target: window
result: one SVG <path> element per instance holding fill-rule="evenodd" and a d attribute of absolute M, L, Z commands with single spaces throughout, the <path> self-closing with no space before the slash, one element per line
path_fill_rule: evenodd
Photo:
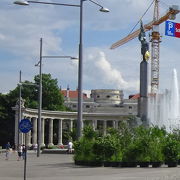
<path fill-rule="evenodd" d="M 108 95 L 105 97 L 110 98 L 110 96 Z"/>
<path fill-rule="evenodd" d="M 132 109 L 132 106 L 129 106 L 129 109 Z"/>
<path fill-rule="evenodd" d="M 90 105 L 86 105 L 86 108 L 90 108 Z"/>
<path fill-rule="evenodd" d="M 76 105 L 74 103 L 73 108 L 76 108 Z"/>

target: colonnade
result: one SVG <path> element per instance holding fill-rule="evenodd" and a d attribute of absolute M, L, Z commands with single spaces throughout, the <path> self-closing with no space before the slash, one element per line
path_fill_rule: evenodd
<path fill-rule="evenodd" d="M 62 137 L 63 129 L 68 128 L 68 130 L 72 131 L 75 121 L 76 123 L 77 117 L 77 112 L 71 112 L 49 111 L 42 111 L 41 120 L 41 146 L 45 146 L 45 133 L 48 134 L 48 142 L 46 142 L 46 145 L 51 146 L 55 145 L 54 144 L 54 140 L 53 139 L 54 133 L 58 134 L 57 135 L 57 145 L 62 145 L 63 141 Z M 32 123 L 33 127 L 31 131 L 26 134 L 26 136 L 25 137 L 22 133 L 18 133 L 18 126 L 19 122 L 18 115 L 18 107 L 14 107 L 15 113 L 15 144 L 22 144 L 25 142 L 25 138 L 26 138 L 26 142 L 28 146 L 31 146 L 37 144 L 37 131 L 38 111 L 35 109 L 30 109 L 22 108 L 22 119 L 25 118 L 29 119 Z M 98 124 L 101 124 L 102 129 L 101 129 L 104 135 L 106 134 L 107 126 L 108 122 L 110 122 L 112 128 L 118 128 L 119 122 L 123 119 L 122 115 L 115 114 L 99 113 L 85 113 L 83 117 L 83 125 L 86 120 L 89 124 L 91 124 L 94 130 L 98 130 Z M 53 127 L 54 125 L 53 121 L 59 121 L 55 123 L 57 127 L 57 132 L 55 132 Z M 47 122 L 48 124 L 45 130 L 45 126 Z M 18 140 L 19 137 L 19 142 Z"/>

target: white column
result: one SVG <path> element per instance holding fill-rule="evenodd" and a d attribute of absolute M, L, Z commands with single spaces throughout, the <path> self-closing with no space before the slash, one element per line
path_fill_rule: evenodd
<path fill-rule="evenodd" d="M 31 130 L 26 134 L 25 139 L 26 137 L 26 142 L 28 147 L 31 147 L 32 143 L 31 145 Z M 31 122 L 31 118 L 26 118 L 29 119 Z"/>
<path fill-rule="evenodd" d="M 18 125 L 19 127 L 19 121 L 18 110 L 16 110 L 15 113 L 15 131 L 14 142 L 17 149 L 18 143 L 18 136 L 19 130 Z"/>
<path fill-rule="evenodd" d="M 25 144 L 25 134 L 20 131 L 19 132 L 19 144 Z M 25 118 L 27 118 L 23 116 L 23 113 L 21 113 L 21 120 Z"/>
<path fill-rule="evenodd" d="M 116 128 L 116 120 L 114 120 L 112 121 L 113 125 L 113 128 Z"/>
<path fill-rule="evenodd" d="M 103 135 L 106 135 L 107 123 L 107 121 L 105 120 L 103 120 Z"/>
<path fill-rule="evenodd" d="M 49 135 L 48 142 L 48 146 L 53 146 L 54 145 L 53 142 L 53 119 L 49 119 Z"/>
<path fill-rule="evenodd" d="M 118 129 L 119 127 L 119 121 L 117 119 L 115 122 L 115 128 Z"/>
<path fill-rule="evenodd" d="M 62 145 L 62 119 L 59 119 L 58 122 L 58 145 Z"/>
<path fill-rule="evenodd" d="M 45 125 L 44 122 L 45 124 L 45 119 L 41 118 L 41 144 L 42 148 L 44 145 L 45 147 L 44 138 Z"/>
<path fill-rule="evenodd" d="M 33 117 L 32 122 L 33 120 L 33 124 L 32 137 L 32 143 L 33 145 L 37 144 L 37 118 L 35 117 Z"/>
<path fill-rule="evenodd" d="M 97 128 L 97 120 L 92 120 L 92 124 L 93 130 L 96 130 Z"/>
<path fill-rule="evenodd" d="M 69 130 L 72 131 L 73 129 L 73 121 L 74 120 L 70 119 L 69 126 Z"/>

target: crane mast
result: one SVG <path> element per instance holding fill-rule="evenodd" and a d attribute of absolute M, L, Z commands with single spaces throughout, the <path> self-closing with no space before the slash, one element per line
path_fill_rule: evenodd
<path fill-rule="evenodd" d="M 177 14 L 180 13 L 179 7 L 176 5 L 172 5 L 168 10 L 163 16 L 159 17 L 159 6 L 160 0 L 154 0 L 155 4 L 154 7 L 153 20 L 147 24 L 144 25 L 144 30 L 145 32 L 151 30 L 152 30 L 151 38 L 150 42 L 151 40 L 151 93 L 154 94 L 158 92 L 159 86 L 159 61 L 160 47 L 161 37 L 159 31 L 159 25 L 168 20 L 168 19 L 173 20 L 175 19 Z M 137 37 L 138 37 L 139 33 L 140 33 L 140 29 L 138 29 L 125 37 L 122 39 L 116 42 L 111 45 L 111 49 L 114 49 L 124 44 Z"/>
<path fill-rule="evenodd" d="M 159 24 L 154 24 L 152 28 L 151 43 L 151 93 L 157 93 L 159 86 L 159 63 L 160 41 L 161 43 L 159 29 Z M 161 0 L 155 0 L 154 12 L 153 16 L 153 20 L 154 22 L 158 20 L 159 20 L 159 1 Z"/>

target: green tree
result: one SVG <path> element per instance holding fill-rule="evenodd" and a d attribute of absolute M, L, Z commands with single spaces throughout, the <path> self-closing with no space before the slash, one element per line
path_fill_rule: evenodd
<path fill-rule="evenodd" d="M 9 141 L 11 142 L 11 145 L 14 141 L 14 112 L 12 109 L 16 104 L 17 101 L 19 97 L 19 86 L 18 86 L 13 90 L 12 90 L 7 94 L 0 94 L 0 146 L 6 144 L 8 140 Z M 42 109 L 47 110 L 57 111 L 60 110 L 68 110 L 64 105 L 63 95 L 60 92 L 57 79 L 53 79 L 50 74 L 42 74 Z M 39 84 L 39 75 L 34 76 L 34 82 L 27 81 L 23 82 L 21 94 L 22 94 L 22 98 L 25 99 L 25 107 L 32 108 L 38 108 L 38 86 L 31 86 L 25 84 L 33 84 L 31 83 Z"/>
<path fill-rule="evenodd" d="M 58 83 L 57 79 L 52 79 L 51 74 L 42 74 L 42 94 L 43 98 L 42 103 L 42 109 L 49 110 L 66 110 L 65 106 L 63 105 L 64 101 L 63 96 L 60 92 L 60 90 L 58 86 Z M 39 75 L 36 75 L 34 79 L 36 84 L 39 84 Z"/>

